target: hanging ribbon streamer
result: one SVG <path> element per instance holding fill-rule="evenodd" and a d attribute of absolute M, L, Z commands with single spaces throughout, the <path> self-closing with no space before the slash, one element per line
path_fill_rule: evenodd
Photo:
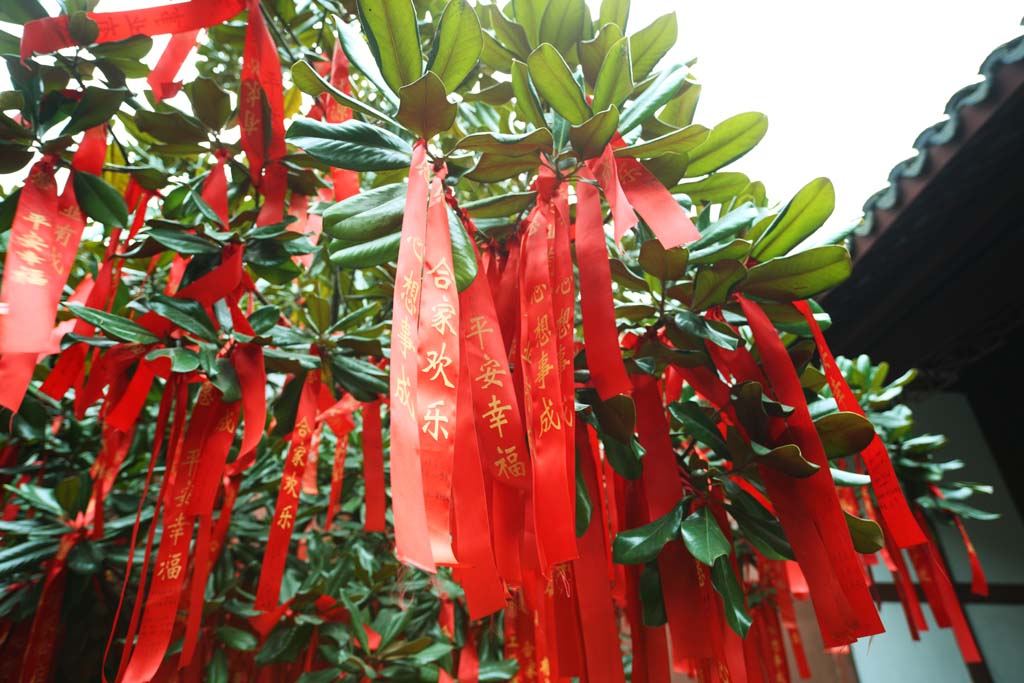
<path fill-rule="evenodd" d="M 400 560 L 428 571 L 434 571 L 435 567 L 428 533 L 424 503 L 423 476 L 420 464 L 420 418 L 414 403 L 418 394 L 419 360 L 420 289 L 422 281 L 427 222 L 428 179 L 433 176 L 426 159 L 426 143 L 421 140 L 414 145 L 403 220 L 394 294 L 390 358 L 391 470 L 392 507 L 397 555 Z"/>
<path fill-rule="evenodd" d="M 381 405 L 378 400 L 364 405 L 362 413 L 363 419 L 363 439 L 365 502 L 366 507 L 365 528 L 368 531 L 386 532 L 385 515 L 386 504 L 381 414 Z"/>
<path fill-rule="evenodd" d="M 822 468 L 812 476 L 799 480 L 762 466 L 761 473 L 784 530 L 806 575 L 826 647 L 846 645 L 861 637 L 881 632 L 883 628 L 861 571 L 831 477 L 828 460 L 809 414 L 799 379 L 788 355 L 768 317 L 755 302 L 740 297 L 740 303 L 753 333 L 765 373 L 779 401 L 794 408 L 785 425 L 806 459 Z M 752 381 L 756 377 L 736 378 Z"/>
<path fill-rule="evenodd" d="M 904 496 L 884 443 L 877 434 L 861 455 L 871 478 L 872 489 L 875 494 L 882 515 L 898 547 L 905 548 L 926 542 L 924 535 L 916 522 Z M 853 412 L 864 417 L 863 410 L 839 369 L 810 307 L 806 301 L 800 301 L 793 304 L 804 316 L 815 340 L 825 375 L 840 410 Z"/>
<path fill-rule="evenodd" d="M 319 371 L 314 370 L 306 374 L 300 395 L 289 447 L 283 469 L 282 477 L 256 592 L 254 608 L 264 612 L 270 612 L 278 608 L 280 589 L 288 548 L 298 513 L 299 495 L 301 478 L 306 466 L 316 416 L 320 381 Z"/>
<path fill-rule="evenodd" d="M 546 520 L 537 529 L 541 566 L 545 569 L 578 556 L 573 525 L 574 505 L 570 495 L 567 461 L 571 454 L 566 451 L 566 438 L 563 432 L 572 428 L 566 422 L 559 366 L 553 284 L 549 253 L 553 255 L 556 227 L 552 198 L 556 190 L 553 178 L 542 179 L 538 203 L 526 220 L 521 240 L 519 270 L 520 324 L 520 358 L 528 441 L 533 458 L 534 518 Z M 497 408 L 486 416 L 506 422 Z"/>
<path fill-rule="evenodd" d="M 622 359 L 615 316 L 612 284 L 601 209 L 597 189 L 590 183 L 583 180 L 576 184 L 577 206 L 575 239 L 577 263 L 587 265 L 579 268 L 580 291 L 585 351 L 592 381 L 602 400 L 607 400 L 618 394 L 629 393 L 631 386 Z M 581 169 L 581 177 L 587 178 Z"/>
<path fill-rule="evenodd" d="M 157 35 L 169 33 L 182 33 L 222 23 L 239 13 L 244 7 L 243 0 L 225 0 L 212 5 L 206 0 L 193 0 L 190 2 L 136 10 L 104 13 L 87 12 L 86 16 L 96 24 L 99 30 L 95 43 L 104 43 L 124 40 L 136 35 Z M 35 53 L 48 53 L 76 45 L 70 34 L 70 19 L 69 14 L 29 21 L 25 24 L 20 49 L 22 62 Z"/>
<path fill-rule="evenodd" d="M 175 78 L 194 46 L 199 33 L 199 28 L 172 35 L 160 58 L 147 77 L 147 82 L 153 94 L 155 101 L 159 102 L 175 95 L 182 89 L 182 82 L 176 82 Z"/>

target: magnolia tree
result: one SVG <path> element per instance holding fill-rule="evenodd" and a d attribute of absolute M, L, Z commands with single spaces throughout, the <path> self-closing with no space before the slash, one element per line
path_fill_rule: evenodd
<path fill-rule="evenodd" d="M 785 639 L 801 674 L 808 675 L 793 599 L 811 599 L 825 646 L 840 647 L 883 630 L 871 592 L 871 567 L 882 560 L 894 574 L 912 632 L 925 628 L 911 567 L 940 626 L 952 626 L 967 660 L 979 657 L 923 514 L 959 524 L 959 515 L 984 516 L 963 501 L 977 486 L 942 483 L 950 464 L 933 460 L 942 437 L 910 438 L 910 411 L 894 403 L 910 375 L 887 383 L 886 367 L 834 359 L 822 334 L 830 318 L 812 298 L 850 276 L 850 256 L 842 246 L 799 247 L 831 214 L 834 198 L 828 179 L 815 179 L 783 205 L 768 201 L 763 184 L 729 168 L 766 134 L 765 116 L 741 113 L 710 128 L 693 122 L 700 91 L 687 65 L 662 64 L 677 37 L 672 13 L 630 34 L 627 1 L 515 0 L 507 6 L 436 0 L 202 0 L 115 13 L 92 13 L 92 2 L 69 0 L 50 18 L 34 0 L 11 0 L 0 7 L 0 20 L 24 25 L 22 38 L 0 34 L 13 91 L 1 93 L 2 171 L 25 171 L 0 208 L 5 248 L 0 325 L 0 402 L 3 406 L 0 634 L 4 680 L 303 680 L 510 680 L 668 681 L 672 668 L 707 681 L 788 681 Z M 170 40 L 151 71 L 143 62 L 157 33 Z"/>

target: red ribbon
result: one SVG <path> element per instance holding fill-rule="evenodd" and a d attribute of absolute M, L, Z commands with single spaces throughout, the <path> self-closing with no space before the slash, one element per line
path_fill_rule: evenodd
<path fill-rule="evenodd" d="M 899 549 L 925 543 L 925 537 L 915 520 L 904 496 L 884 443 L 877 434 L 861 455 L 871 477 L 871 482 L 881 513 Z M 852 412 L 864 416 L 863 410 L 839 369 L 810 307 L 806 301 L 800 301 L 793 304 L 805 317 L 815 340 L 825 375 L 840 410 Z"/>
<path fill-rule="evenodd" d="M 582 265 L 579 270 L 581 309 L 583 321 L 584 347 L 592 381 L 602 400 L 607 400 L 618 394 L 629 393 L 631 386 L 622 359 L 615 316 L 612 283 L 600 203 L 597 190 L 592 184 L 582 181 L 576 184 L 577 204 L 575 242 L 577 262 Z M 586 177 L 581 169 L 581 176 Z"/>
<path fill-rule="evenodd" d="M 368 531 L 386 532 L 385 513 L 386 505 L 381 413 L 381 401 L 375 401 L 364 405 L 362 413 L 363 419 L 362 437 L 363 441 L 365 497 L 366 515 L 364 528 Z"/>
<path fill-rule="evenodd" d="M 778 400 L 794 408 L 794 412 L 785 422 L 785 426 L 807 460 L 820 466 L 821 470 L 809 477 L 800 480 L 761 466 L 760 471 L 785 532 L 806 575 L 826 648 L 848 644 L 861 637 L 881 632 L 883 628 L 864 579 L 829 471 L 829 463 L 807 408 L 799 378 L 786 351 L 768 317 L 756 303 L 740 297 L 740 303 L 752 331 L 765 373 Z M 758 378 L 737 376 L 737 379 L 752 380 Z"/>
<path fill-rule="evenodd" d="M 282 477 L 256 592 L 254 608 L 264 612 L 271 612 L 277 608 L 288 547 L 297 518 L 301 478 L 306 466 L 316 416 L 320 381 L 319 371 L 312 371 L 307 374 L 301 391 L 289 448 L 283 470 Z"/>
<path fill-rule="evenodd" d="M 423 475 L 420 465 L 420 421 L 415 405 L 419 377 L 418 336 L 421 286 L 426 233 L 427 182 L 430 172 L 426 157 L 426 143 L 421 140 L 414 146 L 410 170 L 394 291 L 390 362 L 391 466 L 392 509 L 395 534 L 396 554 L 400 560 L 428 571 L 435 570 L 424 507 Z"/>
<path fill-rule="evenodd" d="M 243 9 L 243 2 L 239 0 L 226 0 L 212 5 L 204 0 L 193 0 L 187 3 L 136 10 L 105 13 L 87 12 L 88 18 L 97 24 L 99 31 L 95 43 L 105 43 L 123 40 L 136 35 L 156 35 L 168 33 L 181 33 L 221 23 L 231 18 Z M 76 45 L 70 34 L 70 18 L 67 14 L 61 16 L 34 20 L 25 24 L 20 48 L 21 58 L 23 62 L 34 53 L 48 53 Z"/>
<path fill-rule="evenodd" d="M 153 94 L 155 101 L 159 102 L 176 94 L 181 90 L 182 83 L 174 80 L 178 72 L 194 46 L 199 33 L 199 28 L 189 30 L 172 35 L 161 56 L 157 63 L 147 76 L 147 82 Z"/>

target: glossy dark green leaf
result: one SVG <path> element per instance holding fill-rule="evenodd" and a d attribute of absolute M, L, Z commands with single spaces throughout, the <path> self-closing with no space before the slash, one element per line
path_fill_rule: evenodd
<path fill-rule="evenodd" d="M 849 513 L 844 510 L 844 516 L 856 551 L 863 554 L 872 554 L 882 549 L 885 545 L 884 537 L 881 527 L 872 520 L 858 517 Z"/>
<path fill-rule="evenodd" d="M 659 554 L 666 543 L 675 538 L 678 533 L 682 519 L 682 501 L 673 508 L 673 509 L 663 516 L 643 526 L 620 532 L 616 537 L 613 543 L 613 559 L 620 564 L 641 564 L 653 561 Z"/>
<path fill-rule="evenodd" d="M 873 426 L 865 417 L 853 412 L 837 412 L 818 418 L 814 423 L 828 458 L 838 458 L 858 453 L 866 448 L 873 440 L 876 434 Z"/>
<path fill-rule="evenodd" d="M 686 248 L 678 247 L 665 249 L 657 239 L 651 239 L 644 242 L 641 246 L 638 259 L 640 265 L 645 272 L 661 280 L 679 280 L 685 277 L 689 254 Z"/>
<path fill-rule="evenodd" d="M 515 20 L 522 26 L 531 46 L 537 46 L 540 42 L 539 37 L 545 9 L 548 3 L 546 0 L 511 0 L 511 7 Z"/>
<path fill-rule="evenodd" d="M 237 371 L 231 361 L 227 358 L 217 358 L 214 363 L 215 372 L 210 377 L 210 381 L 221 393 L 221 400 L 226 403 L 233 403 L 239 401 L 242 397 L 240 383 Z"/>
<path fill-rule="evenodd" d="M 549 43 L 561 52 L 566 55 L 578 41 L 582 38 L 584 29 L 584 21 L 589 21 L 589 15 L 585 0 L 560 0 L 556 2 L 547 2 L 539 27 L 538 43 Z"/>
<path fill-rule="evenodd" d="M 128 94 L 126 90 L 112 90 L 90 86 L 85 89 L 81 98 L 70 116 L 69 122 L 60 134 L 64 135 L 73 135 L 110 120 L 118 110 Z"/>
<path fill-rule="evenodd" d="M 161 358 L 169 358 L 171 362 L 171 372 L 186 373 L 197 370 L 200 366 L 200 356 L 194 351 L 179 347 L 170 347 L 166 348 L 155 349 L 146 354 L 145 359 L 151 361 Z"/>
<path fill-rule="evenodd" d="M 656 562 L 651 562 L 646 564 L 640 574 L 638 587 L 641 604 L 641 620 L 644 625 L 650 627 L 658 627 L 667 624 L 667 615 L 662 592 L 660 573 Z"/>
<path fill-rule="evenodd" d="M 675 12 L 671 12 L 656 19 L 648 26 L 629 37 L 630 41 L 633 77 L 638 81 L 645 79 L 676 42 L 678 31 L 677 21 Z"/>
<path fill-rule="evenodd" d="M 833 212 L 835 204 L 835 193 L 831 181 L 826 178 L 817 178 L 803 187 L 783 209 L 756 242 L 750 256 L 759 261 L 765 261 L 785 254 L 820 228 Z"/>
<path fill-rule="evenodd" d="M 703 143 L 707 138 L 710 131 L 705 127 L 698 125 L 691 125 L 653 139 L 616 149 L 615 156 L 620 157 L 629 157 L 641 159 L 656 158 L 671 154 L 685 154 Z"/>
<path fill-rule="evenodd" d="M 511 134 L 492 132 L 485 132 L 475 133 L 464 137 L 456 143 L 455 149 L 460 149 L 493 154 L 501 156 L 521 156 L 532 155 L 535 159 L 542 152 L 552 153 L 553 142 L 551 132 L 546 128 L 539 128 L 526 133 Z"/>
<path fill-rule="evenodd" d="M 580 125 L 575 125 L 570 127 L 569 137 L 573 147 L 579 154 L 581 159 L 592 159 L 600 156 L 616 132 L 619 119 L 619 113 L 616 107 L 612 105 L 596 114 Z"/>
<path fill-rule="evenodd" d="M 68 303 L 64 305 L 77 317 L 105 332 L 110 337 L 124 341 L 143 344 L 150 344 L 159 342 L 158 338 L 137 323 L 126 318 L 88 307 L 75 303 Z"/>
<path fill-rule="evenodd" d="M 214 79 L 201 77 L 185 85 L 185 91 L 188 96 L 197 117 L 208 127 L 213 130 L 219 130 L 225 126 L 231 114 L 231 104 L 229 96 Z"/>
<path fill-rule="evenodd" d="M 620 119 L 619 131 L 624 134 L 632 130 L 654 115 L 655 111 L 675 96 L 685 84 L 689 75 L 689 71 L 685 66 L 673 65 L 664 71 L 624 110 Z"/>
<path fill-rule="evenodd" d="M 128 219 L 128 208 L 123 198 L 119 192 L 100 177 L 84 171 L 76 170 L 72 177 L 75 197 L 82 211 L 89 217 L 105 225 L 116 227 L 126 227 Z"/>
<path fill-rule="evenodd" d="M 708 340 L 717 345 L 730 350 L 737 347 L 739 340 L 734 336 L 727 333 L 717 325 L 688 310 L 680 310 L 674 318 L 674 323 L 681 330 L 693 336 Z"/>
<path fill-rule="evenodd" d="M 152 227 L 148 229 L 146 235 L 155 242 L 167 248 L 180 254 L 194 255 L 199 254 L 219 254 L 222 247 L 205 238 L 195 234 L 169 228 Z M 135 256 L 134 251 L 124 253 L 125 258 Z"/>
<path fill-rule="evenodd" d="M 423 69 L 416 10 L 412 0 L 359 0 L 358 5 L 360 21 L 383 78 L 393 92 L 398 93 L 401 87 L 414 82 L 422 76 Z"/>
<path fill-rule="evenodd" d="M 474 218 L 497 218 L 519 214 L 532 206 L 536 198 L 536 192 L 517 192 L 479 199 L 461 205 Z"/>
<path fill-rule="evenodd" d="M 680 184 L 674 187 L 671 191 L 687 194 L 694 202 L 709 203 L 726 203 L 741 192 L 751 183 L 749 179 L 745 174 L 734 172 L 717 172 L 705 179 Z"/>
<path fill-rule="evenodd" d="M 745 279 L 747 272 L 746 268 L 740 261 L 732 260 L 721 260 L 709 266 L 699 268 L 694 280 L 694 291 L 691 303 L 692 310 L 703 310 L 707 308 L 725 303 L 731 291 L 741 282 Z"/>
<path fill-rule="evenodd" d="M 746 607 L 744 592 L 738 580 L 728 557 L 720 557 L 715 563 L 711 570 L 712 585 L 722 598 L 726 620 L 732 630 L 742 638 L 746 637 L 752 622 L 751 617 Z"/>
<path fill-rule="evenodd" d="M 405 210 L 405 196 L 397 196 L 370 208 L 340 220 L 336 217 L 342 213 L 329 210 L 324 215 L 323 229 L 328 234 L 347 243 L 360 243 L 400 231 Z M 364 192 L 349 198 L 353 200 L 361 198 Z M 404 186 L 399 185 L 404 195 Z M 343 202 L 334 207 L 344 206 Z M 361 202 L 364 206 L 367 202 Z"/>
<path fill-rule="evenodd" d="M 600 31 L 593 37 L 577 44 L 577 51 L 586 82 L 592 85 L 596 83 L 602 64 L 613 45 L 623 38 L 623 31 L 618 25 L 606 23 L 602 25 Z"/>
<path fill-rule="evenodd" d="M 729 456 L 729 449 L 722 437 L 715 423 L 699 405 L 691 401 L 669 403 L 669 411 L 673 418 L 683 425 L 686 431 L 700 442 L 711 448 L 721 457 L 725 458 Z"/>
<path fill-rule="evenodd" d="M 808 298 L 838 285 L 849 277 L 851 270 L 850 255 L 844 246 L 829 245 L 812 249 L 789 256 L 772 259 L 752 268 L 740 288 L 743 292 L 753 296 L 778 301 L 788 301 Z"/>
<path fill-rule="evenodd" d="M 471 238 L 459 218 L 449 206 L 447 211 L 453 259 L 453 269 L 456 281 L 457 289 L 460 293 L 470 286 L 477 275 L 478 271 L 476 255 Z"/>
<path fill-rule="evenodd" d="M 396 118 L 401 124 L 421 138 L 428 139 L 439 133 L 446 131 L 454 124 L 458 106 L 447 100 L 445 85 L 437 75 L 430 71 L 417 80 L 399 89 L 400 105 Z"/>
<path fill-rule="evenodd" d="M 869 475 L 866 475 L 834 468 L 830 468 L 831 475 L 835 486 L 857 487 L 870 485 L 871 479 Z"/>
<path fill-rule="evenodd" d="M 529 55 L 528 64 L 530 79 L 542 99 L 547 102 L 572 125 L 579 125 L 591 117 L 591 110 L 585 100 L 582 92 L 565 61 L 556 48 L 546 42 L 537 48 Z"/>
<path fill-rule="evenodd" d="M 326 80 L 307 62 L 298 61 L 291 68 L 292 79 L 298 89 L 305 93 L 315 97 L 325 93 L 329 94 L 334 100 L 356 111 L 395 125 L 398 123 L 385 113 L 346 94 L 332 85 Z"/>
<path fill-rule="evenodd" d="M 794 444 L 786 444 L 775 448 L 757 456 L 758 462 L 796 478 L 806 478 L 816 473 L 821 469 L 819 465 L 807 461 L 803 456 L 799 447 Z"/>
<path fill-rule="evenodd" d="M 728 557 L 732 550 L 731 545 L 719 526 L 718 522 L 707 506 L 702 506 L 693 512 L 682 520 L 680 526 L 680 533 L 688 550 L 693 557 L 706 565 L 711 566 L 721 557 Z"/>
<path fill-rule="evenodd" d="M 170 143 L 186 144 L 204 142 L 208 139 L 207 133 L 201 122 L 197 119 L 177 111 L 172 112 L 139 110 L 135 115 L 135 123 L 141 131 L 163 142 Z"/>
<path fill-rule="evenodd" d="M 8 0 L 0 5 L 0 21 L 5 21 L 14 24 L 22 25 L 32 20 L 46 18 L 48 15 L 46 11 L 37 0 Z"/>
<path fill-rule="evenodd" d="M 331 262 L 342 268 L 366 268 L 396 261 L 401 240 L 401 232 L 396 232 L 367 242 L 345 246 L 332 253 L 330 257 Z"/>
<path fill-rule="evenodd" d="M 577 467 L 576 471 L 575 490 L 575 532 L 577 537 L 582 537 L 586 532 L 590 525 L 593 511 L 593 504 L 581 470 Z"/>
<path fill-rule="evenodd" d="M 216 341 L 217 333 L 213 323 L 210 319 L 204 308 L 198 301 L 155 294 L 148 301 L 149 306 L 152 311 L 170 321 L 183 330 L 207 341 Z"/>
<path fill-rule="evenodd" d="M 288 141 L 304 150 L 318 160 L 334 167 L 357 171 L 378 171 L 408 168 L 411 162 L 412 147 L 398 136 L 382 128 L 353 119 L 337 124 L 326 123 L 306 118 L 300 118 L 293 122 L 286 135 Z"/>
<path fill-rule="evenodd" d="M 368 44 L 359 30 L 355 26 L 342 22 L 335 22 L 339 42 L 346 56 L 352 65 L 370 81 L 378 92 L 394 107 L 398 106 L 397 89 L 392 91 L 385 80 Z"/>
<path fill-rule="evenodd" d="M 432 42 L 432 48 L 427 67 L 440 78 L 448 92 L 452 92 L 462 83 L 475 67 L 482 50 L 483 41 L 479 20 L 472 6 L 465 0 L 449 0 L 441 14 L 437 31 Z"/>
<path fill-rule="evenodd" d="M 528 172 L 535 171 L 539 165 L 539 159 L 534 155 L 507 156 L 491 153 L 484 153 L 470 172 L 465 175 L 469 179 L 484 183 L 489 183 L 507 179 Z"/>
<path fill-rule="evenodd" d="M 530 79 L 528 65 L 517 60 L 513 60 L 510 67 L 511 73 L 511 82 L 515 99 L 515 106 L 518 115 L 538 129 L 543 129 L 547 125 L 544 117 L 536 91 Z"/>
<path fill-rule="evenodd" d="M 764 137 L 768 127 L 768 121 L 766 115 L 751 112 L 730 117 L 713 128 L 705 142 L 689 152 L 689 164 L 686 169 L 685 177 L 697 177 L 716 171 L 748 153 Z"/>

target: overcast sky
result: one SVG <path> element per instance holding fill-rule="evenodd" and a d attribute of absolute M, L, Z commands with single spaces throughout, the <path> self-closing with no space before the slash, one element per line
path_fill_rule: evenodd
<path fill-rule="evenodd" d="M 915 154 L 912 145 L 920 131 L 942 119 L 946 101 L 960 88 L 978 80 L 978 68 L 993 48 L 1020 35 L 1024 4 L 1017 0 L 860 0 L 853 2 L 810 0 L 713 0 L 666 2 L 633 0 L 629 31 L 635 31 L 675 6 L 680 26 L 679 58 L 698 57 L 694 71 L 703 85 L 696 121 L 709 126 L 733 114 L 751 110 L 765 113 L 770 121 L 767 136 L 755 150 L 735 164 L 735 169 L 765 182 L 770 199 L 784 202 L 805 183 L 818 176 L 830 177 L 836 187 L 837 207 L 827 228 L 836 230 L 859 220 L 863 201 L 886 184 L 889 171 L 898 162 Z"/>
<path fill-rule="evenodd" d="M 704 85 L 696 122 L 710 126 L 740 111 L 761 111 L 769 117 L 769 131 L 759 147 L 733 167 L 765 183 L 772 201 L 784 202 L 805 183 L 818 176 L 828 176 L 836 186 L 837 208 L 827 228 L 836 231 L 859 220 L 865 198 L 885 186 L 890 168 L 913 154 L 912 143 L 921 131 L 941 119 L 946 102 L 955 91 L 978 79 L 978 66 L 995 47 L 1021 34 L 1022 5 L 1019 0 L 866 0 L 845 2 L 814 0 L 633 0 L 628 31 L 633 32 L 675 8 L 681 33 L 674 56 L 681 60 L 698 57 L 695 73 Z M 99 12 L 157 5 L 154 0 L 100 0 Z M 164 41 L 159 39 L 152 56 L 154 61 Z M 596 9 L 601 0 L 588 0 Z"/>

